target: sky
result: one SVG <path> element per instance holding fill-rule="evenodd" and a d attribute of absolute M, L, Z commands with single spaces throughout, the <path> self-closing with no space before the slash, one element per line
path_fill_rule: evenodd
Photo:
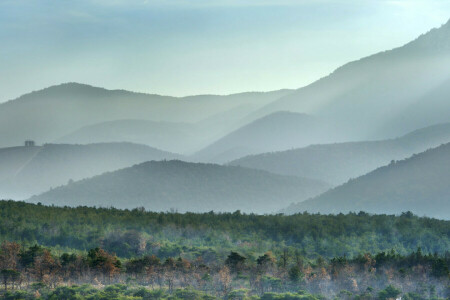
<path fill-rule="evenodd" d="M 450 17 L 450 0 L 180 0 L 0 0 L 0 102 L 9 100 L 31 91 L 66 82 L 79 82 L 112 89 L 125 89 L 140 92 L 179 96 L 199 94 L 226 94 L 248 91 L 266 91 L 287 88 L 299 88 L 327 75 L 342 64 L 378 52 L 401 46 L 433 28 L 446 23 Z"/>

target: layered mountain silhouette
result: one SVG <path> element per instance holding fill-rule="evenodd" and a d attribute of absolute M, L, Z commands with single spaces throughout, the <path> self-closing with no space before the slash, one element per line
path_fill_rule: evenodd
<path fill-rule="evenodd" d="M 119 142 L 124 141 L 155 146 L 159 149 L 167 151 L 187 154 L 191 154 L 201 149 L 206 146 L 214 140 L 221 137 L 251 121 L 253 119 L 247 115 L 254 110 L 252 105 L 242 105 L 232 109 L 222 112 L 216 114 L 196 123 L 166 122 L 162 121 L 158 122 L 147 120 L 118 120 L 99 123 L 83 127 L 56 140 L 57 143 L 83 144 L 103 142 Z"/>
<path fill-rule="evenodd" d="M 71 183 L 31 198 L 30 201 L 59 205 L 82 205 L 124 208 L 144 207 L 153 211 L 167 211 L 173 209 L 183 212 L 230 211 L 240 210 L 245 212 L 266 213 L 275 212 L 295 200 L 301 200 L 318 194 L 329 188 L 328 184 L 314 180 L 289 176 L 274 175 L 268 172 L 237 167 L 223 166 L 211 164 L 189 163 L 175 160 L 173 161 L 147 162 L 127 168 Z"/>
<path fill-rule="evenodd" d="M 25 147 L 17 147 L 0 149 L 0 198 L 26 199 L 34 194 L 41 193 L 55 187 L 66 184 L 72 180 L 77 180 L 130 166 L 139 163 L 151 160 L 158 160 L 180 158 L 180 156 L 142 145 L 127 143 L 98 143 L 100 144 L 79 145 L 47 144 L 43 146 Z"/>
<path fill-rule="evenodd" d="M 449 201 L 450 197 L 450 142 L 435 148 L 431 149 L 401 161 L 395 161 L 388 165 L 377 169 L 365 175 L 350 181 L 340 186 L 330 190 L 319 196 L 290 206 L 284 212 L 289 213 L 302 212 L 339 213 L 364 211 L 372 213 L 399 213 L 407 211 L 411 211 L 416 214 L 445 219 L 450 219 Z"/>
<path fill-rule="evenodd" d="M 134 143 L 150 145 L 155 145 L 160 149 L 168 151 L 173 151 L 188 152 L 194 150 L 203 140 L 208 138 L 209 131 L 205 129 L 202 135 L 202 128 L 194 124 L 186 123 L 157 122 L 145 120 L 117 120 L 86 126 L 59 139 L 55 142 L 62 143 L 78 144 L 77 143 L 85 144 L 103 142 L 115 142 L 126 141 Z"/>
<path fill-rule="evenodd" d="M 30 93 L 0 105 L 0 147 L 16 146 L 22 144 L 25 139 L 32 139 L 41 144 L 55 141 L 84 127 L 111 121 L 126 120 L 145 120 L 155 122 L 156 126 L 161 122 L 175 123 L 196 123 L 215 115 L 242 108 L 246 114 L 290 92 L 286 90 L 264 93 L 244 93 L 225 96 L 205 95 L 180 98 L 136 93 L 120 90 L 109 90 L 76 83 L 67 83 Z M 124 140 L 112 140 L 116 142 L 132 141 L 133 136 Z M 216 128 L 209 123 L 208 130 L 215 132 Z M 71 139 L 73 143 L 81 143 L 86 140 Z M 221 130 L 229 124 L 220 124 L 217 130 Z M 229 118 L 230 124 L 234 122 L 233 118 Z M 149 146 L 159 148 L 158 144 Z"/>
<path fill-rule="evenodd" d="M 398 212 L 408 210 L 432 216 L 449 217 L 443 208 L 449 192 L 446 155 L 448 144 L 397 163 L 376 169 L 381 166 L 450 141 L 450 22 L 437 29 L 434 29 L 402 47 L 376 54 L 344 65 L 328 76 L 297 90 L 282 90 L 264 93 L 252 92 L 225 96 L 207 95 L 184 97 L 173 97 L 104 89 L 76 83 L 67 83 L 30 93 L 0 105 L 0 147 L 10 147 L 0 149 L 0 197 L 21 199 L 44 192 L 31 200 L 64 205 L 91 205 L 130 208 L 143 206 L 151 210 L 208 211 L 242 211 L 264 213 L 277 211 L 290 203 L 316 197 L 289 208 L 289 212 L 306 210 L 328 212 L 367 210 L 371 212 Z M 226 166 L 176 161 L 154 161 L 180 159 L 199 162 L 230 163 Z M 33 140 L 45 146 L 15 147 L 26 140 Z M 330 187 L 344 184 L 315 198 Z"/>
<path fill-rule="evenodd" d="M 418 128 L 449 121 L 450 104 L 447 98 L 450 80 L 450 22 L 438 29 L 434 29 L 402 47 L 376 54 L 344 65 L 328 76 L 295 91 L 285 90 L 263 93 L 250 92 L 225 96 L 207 95 L 180 98 L 129 92 L 121 90 L 109 90 L 73 83 L 59 85 L 28 94 L 0 105 L 0 147 L 20 145 L 25 139 L 33 139 L 40 143 L 56 143 L 131 142 L 144 143 L 152 147 L 178 153 L 191 154 L 197 150 L 197 160 L 223 162 L 245 155 L 300 147 L 316 143 L 330 143 L 348 141 L 393 138 Z M 292 126 L 282 126 L 280 114 L 288 112 L 299 113 L 304 120 L 291 121 L 293 116 L 286 116 L 286 124 L 292 121 Z M 274 137 L 266 127 L 273 127 L 272 122 L 278 123 L 279 136 Z M 306 124 L 306 115 L 315 119 L 317 124 Z M 266 138 L 265 146 L 261 147 L 261 138 Z M 318 130 L 317 126 L 321 127 L 327 130 Z M 264 122 L 271 125 L 259 125 Z M 253 139 L 248 139 L 249 132 Z"/>
<path fill-rule="evenodd" d="M 282 111 L 274 113 L 256 120 L 234 131 L 205 148 L 198 152 L 192 157 L 195 159 L 204 160 L 219 163 L 227 162 L 246 155 L 257 153 L 296 148 L 315 143 L 319 143 L 328 140 L 327 136 L 331 136 L 333 131 L 337 135 L 334 130 L 323 121 L 311 116 L 303 114 Z"/>
<path fill-rule="evenodd" d="M 328 76 L 270 103 L 247 116 L 250 120 L 256 120 L 234 131 L 201 150 L 194 157 L 209 161 L 224 163 L 240 156 L 280 150 L 286 150 L 319 143 L 331 143 L 360 140 L 375 140 L 393 138 L 419 128 L 450 121 L 450 101 L 449 97 L 450 75 L 450 22 L 438 29 L 434 29 L 402 47 L 376 54 L 344 65 Z"/>
<path fill-rule="evenodd" d="M 376 54 L 347 64 L 339 68 L 330 75 L 273 102 L 261 109 L 258 113 L 264 115 L 277 111 L 284 110 L 308 114 L 327 119 L 334 124 L 344 127 L 349 140 L 380 139 L 389 138 L 401 135 L 418 128 L 449 121 L 449 102 L 448 85 L 450 78 L 450 21 L 438 29 L 434 29 L 402 47 Z M 404 119 L 405 114 L 409 116 Z"/>
<path fill-rule="evenodd" d="M 450 123 L 446 123 L 427 127 L 414 131 L 402 137 L 388 140 L 355 142 L 328 144 L 314 145 L 298 149 L 248 156 L 232 161 L 230 165 L 259 169 L 279 174 L 300 176 L 322 180 L 334 185 L 342 184 L 351 178 L 355 178 L 386 164 L 393 160 L 404 159 L 414 154 L 450 141 Z"/>
<path fill-rule="evenodd" d="M 425 95 L 420 97 L 398 114 L 392 120 L 387 120 L 384 124 L 380 125 L 380 133 L 389 131 L 392 127 L 393 128 L 399 131 L 410 131 L 420 127 L 424 127 L 430 124 L 430 120 L 434 120 L 435 123 L 449 122 L 450 110 L 450 78 L 448 80 Z"/>

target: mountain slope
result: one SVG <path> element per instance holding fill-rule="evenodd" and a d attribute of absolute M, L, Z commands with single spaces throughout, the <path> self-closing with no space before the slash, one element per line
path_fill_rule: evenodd
<path fill-rule="evenodd" d="M 438 29 L 434 29 L 402 47 L 376 54 L 344 65 L 328 76 L 295 91 L 249 114 L 248 118 L 257 120 L 233 132 L 202 150 L 195 157 L 200 159 L 222 163 L 245 155 L 296 148 L 318 143 L 333 143 L 346 141 L 384 139 L 395 137 L 417 128 L 450 121 L 450 103 L 447 83 L 450 83 L 450 21 Z M 293 122 L 289 125 L 290 118 L 286 116 L 287 112 L 302 114 L 314 117 L 317 123 L 309 124 Z M 278 129 L 275 134 L 271 133 L 272 128 Z M 287 125 L 277 127 L 278 123 Z M 285 115 L 280 117 L 282 111 Z"/>
<path fill-rule="evenodd" d="M 33 139 L 40 144 L 51 142 L 83 127 L 104 122 L 119 120 L 145 120 L 171 122 L 198 122 L 215 114 L 245 105 L 249 105 L 254 110 L 289 93 L 289 89 L 265 93 L 244 93 L 225 96 L 208 95 L 179 98 L 130 92 L 121 90 L 109 90 L 76 83 L 69 83 L 51 87 L 24 95 L 14 100 L 0 104 L 0 147 L 21 145 L 25 139 Z"/>
<path fill-rule="evenodd" d="M 141 144 L 150 145 L 154 145 L 159 149 L 174 152 L 188 152 L 197 147 L 207 136 L 201 135 L 201 128 L 193 124 L 184 123 L 157 122 L 145 120 L 117 120 L 86 126 L 59 139 L 55 142 L 62 143 L 76 144 L 78 143 L 85 144 L 103 142 L 119 142 L 124 141 Z"/>
<path fill-rule="evenodd" d="M 162 150 L 177 153 L 190 154 L 201 149 L 206 146 L 212 141 L 221 137 L 233 130 L 242 126 L 250 120 L 243 119 L 252 109 L 253 105 L 246 105 L 237 107 L 227 111 L 216 114 L 199 122 L 193 123 L 158 122 L 146 120 L 117 120 L 100 123 L 83 127 L 56 140 L 55 143 L 84 144 L 104 142 L 119 142 L 124 141 L 152 146 Z"/>
<path fill-rule="evenodd" d="M 205 161 L 210 161 L 220 163 L 229 161 L 245 155 L 300 147 L 315 143 L 323 142 L 325 133 L 331 134 L 331 129 L 326 126 L 322 121 L 310 116 L 303 114 L 288 112 L 276 112 L 252 122 L 234 131 L 196 153 L 193 158 Z"/>
<path fill-rule="evenodd" d="M 124 141 L 152 146 L 167 151 L 184 154 L 188 155 L 205 147 L 212 141 L 221 137 L 253 120 L 247 117 L 248 113 L 253 111 L 253 105 L 249 104 L 239 106 L 217 114 L 195 123 L 158 122 L 146 120 L 118 120 L 99 123 L 83 127 L 55 141 L 57 143 L 83 144 L 103 142 L 119 142 Z"/>
<path fill-rule="evenodd" d="M 0 182 L 0 198 L 7 198 L 24 199 L 34 194 L 41 193 L 51 188 L 65 184 L 70 180 L 78 180 L 129 166 L 151 160 L 173 159 L 180 157 L 174 154 L 158 150 L 147 146 L 127 143 L 104 143 L 102 144 L 76 145 L 48 144 L 38 147 L 19 147 L 6 149 L 0 149 L 0 168 L 2 175 Z M 27 153 L 25 158 L 23 152 Z M 5 173 L 3 170 L 10 170 Z"/>
<path fill-rule="evenodd" d="M 330 75 L 273 102 L 261 109 L 258 113 L 264 115 L 276 111 L 285 110 L 309 114 L 324 118 L 335 124 L 344 127 L 347 134 L 347 138 L 351 140 L 395 137 L 413 129 L 434 124 L 438 122 L 446 122 L 450 121 L 448 114 L 446 119 L 435 120 L 433 116 L 444 104 L 448 109 L 448 90 L 442 90 L 443 85 L 450 81 L 450 21 L 438 29 L 434 29 L 402 47 L 376 54 L 347 64 L 339 68 Z M 414 110 L 421 119 L 421 124 L 411 127 L 409 118 L 404 120 L 397 120 L 396 127 L 386 127 L 382 125 L 394 120 L 413 104 L 424 98 L 428 101 L 436 101 L 429 104 L 428 109 L 434 112 L 430 114 L 425 114 L 419 110 Z"/>
<path fill-rule="evenodd" d="M 414 154 L 450 141 L 450 123 L 446 123 L 428 127 L 415 131 L 396 139 L 389 140 L 341 143 L 314 145 L 298 149 L 248 156 L 232 161 L 230 165 L 239 166 L 263 170 L 284 175 L 291 175 L 312 178 L 325 181 L 335 185 L 342 184 L 351 178 L 355 178 L 386 164 L 393 160 L 404 159 Z"/>
<path fill-rule="evenodd" d="M 51 203 L 58 205 L 80 205 L 113 206 L 119 208 L 129 208 L 144 207 L 153 211 L 166 211 L 170 209 L 176 209 L 180 211 L 230 211 L 241 210 L 247 212 L 266 213 L 276 211 L 296 199 L 305 199 L 326 190 L 329 186 L 322 182 L 301 178 L 276 175 L 267 172 L 236 167 L 228 167 L 210 164 L 197 164 L 178 161 L 164 161 L 158 162 L 152 161 L 69 184 L 52 190 L 30 199 L 34 202 Z"/>
<path fill-rule="evenodd" d="M 423 96 L 415 100 L 415 102 L 409 105 L 402 111 L 380 126 L 379 133 L 385 132 L 392 128 L 396 128 L 398 131 L 405 132 L 413 130 L 417 128 L 428 126 L 430 122 L 437 123 L 441 123 L 448 122 L 450 117 L 450 79 L 449 79 L 438 87 L 429 92 Z"/>
<path fill-rule="evenodd" d="M 312 199 L 292 205 L 285 210 L 286 214 L 304 211 L 326 213 L 335 213 L 353 211 L 364 211 L 374 213 L 400 213 L 406 211 L 411 211 L 416 214 L 439 218 L 450 219 L 450 143 L 448 143 L 413 156 L 405 160 L 394 162 L 348 182 Z"/>
<path fill-rule="evenodd" d="M 4 148 L 0 149 L 0 182 L 9 178 L 16 175 L 21 169 L 25 165 L 30 161 L 41 148 L 42 147 L 37 146 L 33 146 L 25 147 L 19 146 L 21 147 L 14 147 Z"/>

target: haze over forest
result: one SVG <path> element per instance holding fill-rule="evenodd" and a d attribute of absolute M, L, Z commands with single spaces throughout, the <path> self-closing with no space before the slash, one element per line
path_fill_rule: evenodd
<path fill-rule="evenodd" d="M 40 0 L 40 4 L 6 0 L 0 4 L 0 117 L 0 267 L 0 299 L 252 299 L 441 300 L 450 298 L 450 1 L 442 1 L 310 1 L 194 1 L 83 1 L 68 3 Z"/>

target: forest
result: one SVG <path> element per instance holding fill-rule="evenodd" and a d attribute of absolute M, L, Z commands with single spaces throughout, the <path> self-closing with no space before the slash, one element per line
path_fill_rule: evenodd
<path fill-rule="evenodd" d="M 101 246 L 107 251 L 116 253 L 120 257 L 128 258 L 142 254 L 155 254 L 162 258 L 182 256 L 192 259 L 206 251 L 222 259 L 230 252 L 238 248 L 246 255 L 251 256 L 268 251 L 279 252 L 286 247 L 300 249 L 305 256 L 312 258 L 322 257 L 354 256 L 365 252 L 374 253 L 393 250 L 405 256 L 420 247 L 425 253 L 444 253 L 450 249 L 450 222 L 431 218 L 418 217 L 409 212 L 399 215 L 373 215 L 362 212 L 346 214 L 326 215 L 303 213 L 287 216 L 281 214 L 271 215 L 244 214 L 239 211 L 232 213 L 203 213 L 149 212 L 142 208 L 130 210 L 121 210 L 113 208 L 77 207 L 60 207 L 12 201 L 0 201 L 0 241 L 16 241 L 28 246 L 37 244 L 63 251 L 84 251 Z"/>
<path fill-rule="evenodd" d="M 12 201 L 0 201 L 0 267 L 1 291 L 3 299 L 335 299 L 389 299 L 401 296 L 405 299 L 444 299 L 450 297 L 449 280 L 450 255 L 449 250 L 450 221 L 418 217 L 409 212 L 399 215 L 371 215 L 364 212 L 334 215 L 325 215 L 304 213 L 288 216 L 243 214 L 238 211 L 231 213 L 160 213 L 148 212 L 143 209 L 119 210 L 114 208 L 56 207 Z"/>

